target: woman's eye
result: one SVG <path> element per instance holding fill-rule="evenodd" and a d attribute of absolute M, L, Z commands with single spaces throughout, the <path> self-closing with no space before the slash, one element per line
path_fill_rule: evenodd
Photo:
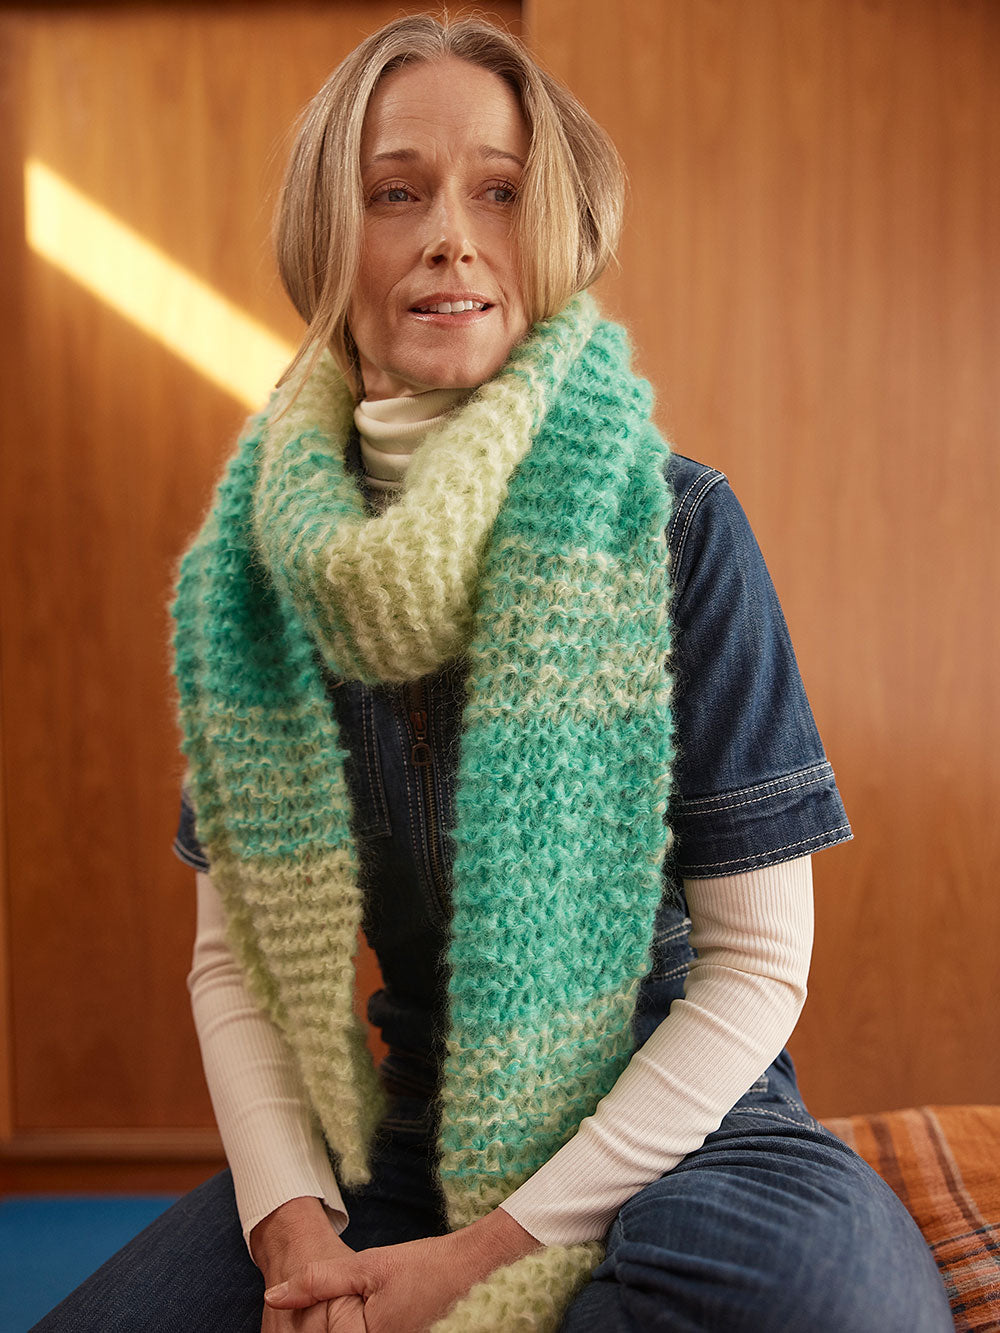
<path fill-rule="evenodd" d="M 376 203 L 384 202 L 389 203 L 398 203 L 405 202 L 412 196 L 409 187 L 401 184 L 389 184 L 376 190 L 371 197 L 371 202 Z"/>
<path fill-rule="evenodd" d="M 501 182 L 489 186 L 486 191 L 486 195 L 491 198 L 491 201 L 500 204 L 512 204 L 517 198 L 517 188 L 509 182 Z"/>

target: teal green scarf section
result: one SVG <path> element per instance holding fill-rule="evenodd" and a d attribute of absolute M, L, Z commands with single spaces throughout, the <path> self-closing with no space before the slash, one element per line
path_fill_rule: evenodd
<path fill-rule="evenodd" d="M 180 717 L 199 832 L 229 916 L 231 939 L 253 992 L 288 1040 L 345 1184 L 364 1182 L 368 1142 L 382 1110 L 378 1086 L 353 1009 L 353 964 L 361 907 L 342 745 L 324 688 L 321 666 L 348 678 L 386 681 L 419 677 L 450 656 L 464 655 L 468 669 L 457 791 L 446 1058 L 441 1095 L 440 1175 L 453 1227 L 489 1212 L 557 1151 L 616 1081 L 632 1052 L 631 1020 L 662 890 L 671 743 L 668 615 L 666 446 L 650 422 L 650 388 L 631 373 L 626 336 L 581 296 L 517 347 L 506 367 L 420 447 L 394 518 L 368 519 L 343 457 L 351 420 L 346 388 L 326 363 L 290 409 L 281 398 L 248 425 L 202 530 L 182 561 L 174 612 Z M 387 619 L 384 644 L 372 605 Z"/>

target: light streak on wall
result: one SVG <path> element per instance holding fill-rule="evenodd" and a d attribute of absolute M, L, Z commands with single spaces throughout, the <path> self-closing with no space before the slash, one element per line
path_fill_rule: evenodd
<path fill-rule="evenodd" d="M 37 159 L 29 159 L 25 166 L 26 238 L 32 249 L 208 379 L 249 408 L 259 408 L 295 349 Z"/>

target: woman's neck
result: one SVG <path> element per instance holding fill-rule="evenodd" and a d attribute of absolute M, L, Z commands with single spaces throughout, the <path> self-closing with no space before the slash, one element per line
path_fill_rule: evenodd
<path fill-rule="evenodd" d="M 355 409 L 354 420 L 361 439 L 361 455 L 367 482 L 374 490 L 395 491 L 400 489 L 412 456 L 431 428 L 473 391 L 461 388 L 432 390 L 405 397 L 361 401 Z"/>

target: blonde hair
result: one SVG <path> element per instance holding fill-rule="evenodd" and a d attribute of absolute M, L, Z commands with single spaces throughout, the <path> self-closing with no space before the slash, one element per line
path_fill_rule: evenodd
<path fill-rule="evenodd" d="M 372 94 L 383 77 L 406 64 L 454 57 L 493 72 L 515 89 L 532 139 L 514 213 L 520 252 L 522 296 L 530 324 L 556 314 L 574 293 L 592 284 L 614 256 L 621 228 L 624 196 L 624 171 L 611 139 L 569 92 L 535 63 L 519 40 L 482 19 L 438 20 L 427 14 L 397 19 L 363 41 L 335 70 L 304 111 L 287 168 L 276 215 L 274 233 L 277 262 L 286 291 L 308 328 L 283 381 L 309 352 L 313 361 L 327 346 L 356 389 L 361 390 L 356 351 L 347 324 L 347 311 L 359 269 L 364 208 L 360 163 L 362 126 Z"/>

